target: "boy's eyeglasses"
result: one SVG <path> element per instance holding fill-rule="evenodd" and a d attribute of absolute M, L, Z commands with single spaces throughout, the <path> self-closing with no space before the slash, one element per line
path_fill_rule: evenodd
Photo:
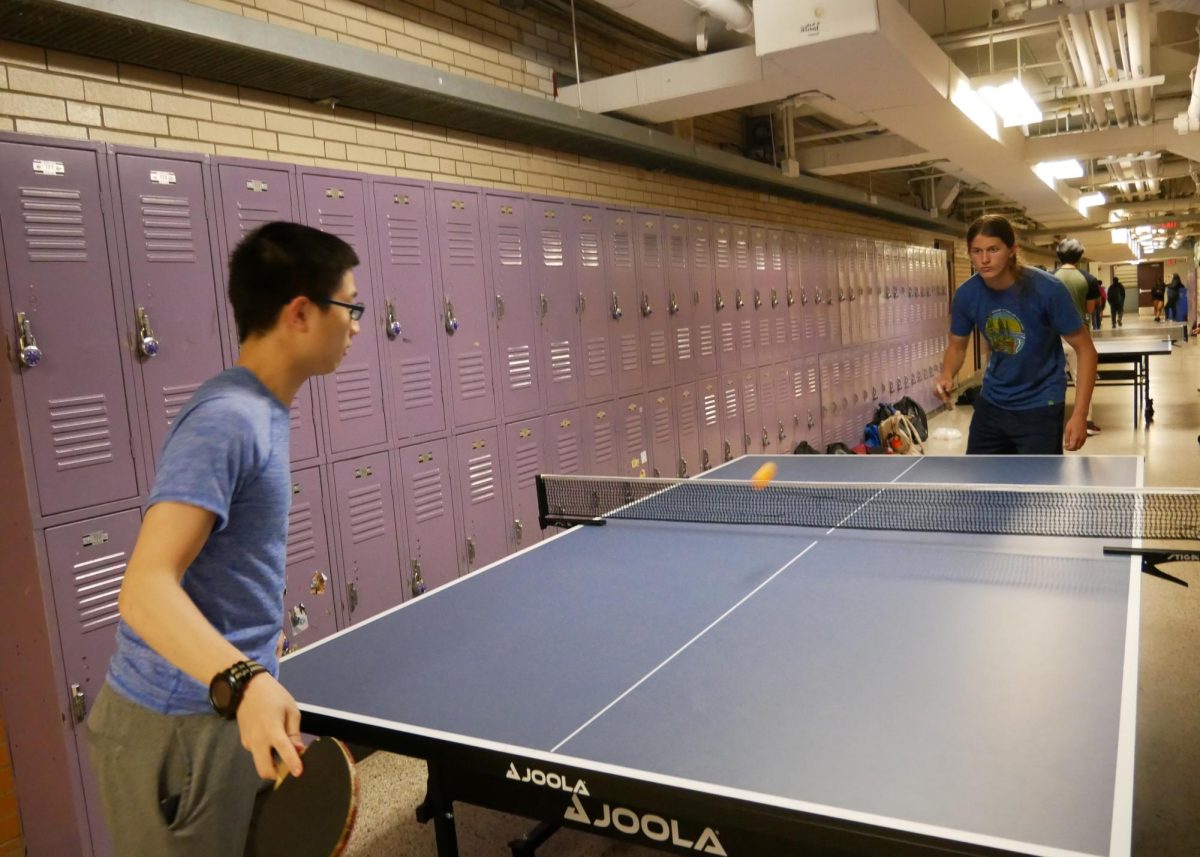
<path fill-rule="evenodd" d="M 350 303 L 332 299 L 325 299 L 317 302 L 321 304 L 341 306 L 349 310 L 350 319 L 355 321 L 360 320 L 365 311 L 365 304 L 360 304 Z"/>

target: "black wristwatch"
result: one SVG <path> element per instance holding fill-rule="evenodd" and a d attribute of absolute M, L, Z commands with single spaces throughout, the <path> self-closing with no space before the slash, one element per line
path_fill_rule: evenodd
<path fill-rule="evenodd" d="M 210 702 L 216 712 L 225 719 L 234 719 L 248 683 L 256 675 L 266 671 L 265 667 L 255 661 L 245 660 L 236 663 L 214 676 L 209 685 L 209 696 Z"/>

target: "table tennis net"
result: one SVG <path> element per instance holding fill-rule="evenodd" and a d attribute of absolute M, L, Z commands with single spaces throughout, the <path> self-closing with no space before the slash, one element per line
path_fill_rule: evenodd
<path fill-rule="evenodd" d="M 1200 539 L 1200 491 L 1189 489 L 1136 489 L 1009 485 L 774 482 L 759 490 L 746 481 L 543 475 L 537 478 L 541 526 L 566 525 L 606 518 L 718 524 L 765 524 L 833 528 L 900 530 L 1011 535 L 1072 536 L 1111 538 Z"/>

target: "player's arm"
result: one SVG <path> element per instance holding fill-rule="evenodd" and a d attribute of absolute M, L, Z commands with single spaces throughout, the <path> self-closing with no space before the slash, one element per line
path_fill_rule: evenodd
<path fill-rule="evenodd" d="M 213 512 L 188 504 L 166 501 L 153 504 L 147 511 L 125 573 L 118 603 L 122 618 L 153 650 L 206 687 L 214 675 L 247 657 L 220 634 L 194 604 L 180 583 L 212 531 L 217 519 Z M 243 745 L 253 754 L 259 774 L 267 779 L 275 775 L 270 752 L 274 749 L 293 772 L 299 774 L 301 767 L 295 748 L 299 733 L 299 712 L 291 696 L 271 675 L 264 673 L 252 677 L 237 712 Z"/>
<path fill-rule="evenodd" d="M 1087 415 L 1096 379 L 1098 363 L 1098 355 L 1087 326 L 1082 324 L 1078 329 L 1062 338 L 1076 351 L 1079 378 L 1075 379 L 1076 394 L 1073 412 L 1064 429 L 1064 447 L 1068 450 L 1076 450 L 1082 447 L 1087 438 Z"/>
<path fill-rule="evenodd" d="M 942 370 L 935 380 L 935 394 L 943 401 L 948 401 L 955 384 L 955 380 L 965 361 L 970 336 L 958 336 L 951 333 L 947 347 L 944 353 Z"/>

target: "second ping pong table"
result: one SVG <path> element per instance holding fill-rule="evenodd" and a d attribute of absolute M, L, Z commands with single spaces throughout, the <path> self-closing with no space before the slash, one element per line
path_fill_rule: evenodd
<path fill-rule="evenodd" d="M 1144 422 L 1147 428 L 1154 418 L 1154 405 L 1150 393 L 1151 356 L 1171 355 L 1173 348 L 1171 338 L 1147 336 L 1143 337 L 1107 337 L 1094 339 L 1099 365 L 1097 386 L 1132 386 L 1134 390 L 1133 417 L 1134 427 L 1138 425 L 1139 414 L 1144 415 Z M 1132 369 L 1111 369 L 1103 368 L 1113 364 L 1131 364 Z"/>
<path fill-rule="evenodd" d="M 282 679 L 300 704 L 304 730 L 428 760 L 428 793 L 418 817 L 433 821 L 439 857 L 458 854 L 452 807 L 457 800 L 522 815 L 549 825 L 585 830 L 676 853 L 763 856 L 801 853 L 898 855 L 939 854 L 1126 855 L 1130 854 L 1141 575 L 1137 558 L 1102 556 L 1109 539 L 608 520 L 604 526 L 576 527 L 291 655 L 282 664 Z M 1142 459 L 1128 456 L 1012 457 L 780 456 L 776 481 L 1137 487 L 1142 484 Z M 705 476 L 747 480 L 766 457 L 744 456 Z"/>

